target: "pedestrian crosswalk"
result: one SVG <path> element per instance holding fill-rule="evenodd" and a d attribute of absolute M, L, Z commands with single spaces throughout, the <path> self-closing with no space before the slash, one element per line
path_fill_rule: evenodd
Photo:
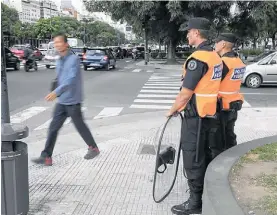
<path fill-rule="evenodd" d="M 41 131 L 49 128 L 50 124 L 52 120 L 52 116 L 53 108 L 55 107 L 49 106 L 32 106 L 19 111 L 13 114 L 11 114 L 11 123 L 21 123 L 28 126 L 31 132 L 34 131 Z M 93 119 L 100 119 L 110 117 L 114 117 L 120 115 L 123 110 L 123 107 L 88 107 L 84 106 L 83 108 L 82 106 L 82 112 L 84 116 L 85 120 L 86 118 Z M 71 119 L 72 118 L 67 118 L 67 119 L 64 124 L 64 126 L 72 124 Z"/>
<path fill-rule="evenodd" d="M 130 108 L 147 109 L 170 109 L 179 91 L 180 86 L 181 84 L 180 75 L 176 73 L 160 73 L 154 72 L 149 79 L 144 85 L 137 96 Z"/>
<path fill-rule="evenodd" d="M 136 68 L 130 66 L 127 66 L 123 68 L 133 73 L 141 73 L 139 72 L 153 73 L 154 71 L 155 70 L 147 69 L 148 70 Z"/>
<path fill-rule="evenodd" d="M 38 68 L 45 67 L 46 67 L 45 64 L 44 64 L 37 62 L 37 64 Z M 24 65 L 21 61 L 20 66 L 22 69 L 24 66 Z"/>
<path fill-rule="evenodd" d="M 172 106 L 178 93 L 179 93 L 181 84 L 181 77 L 180 73 L 166 72 L 154 72 L 148 80 L 144 85 L 137 96 L 134 100 L 130 107 L 132 109 L 154 109 L 161 110 L 159 109 L 169 110 Z M 245 100 L 242 107 L 251 107 L 251 105 Z"/>

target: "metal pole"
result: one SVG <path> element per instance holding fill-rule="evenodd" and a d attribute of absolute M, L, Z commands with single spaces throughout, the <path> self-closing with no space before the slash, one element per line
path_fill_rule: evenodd
<path fill-rule="evenodd" d="M 51 41 L 52 39 L 52 2 L 50 2 L 50 20 L 51 34 Z"/>
<path fill-rule="evenodd" d="M 148 61 L 148 33 L 147 35 L 148 31 L 147 33 L 147 28 L 145 25 L 144 32 L 145 46 L 145 65 L 147 65 Z"/>
<path fill-rule="evenodd" d="M 3 34 L 1 31 L 1 123 L 10 123 L 9 103 L 8 96 L 7 80 L 6 71 L 6 67 L 5 50 L 3 38 Z"/>

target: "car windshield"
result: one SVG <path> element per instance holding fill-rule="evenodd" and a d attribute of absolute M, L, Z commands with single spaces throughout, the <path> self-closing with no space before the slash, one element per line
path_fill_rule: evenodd
<path fill-rule="evenodd" d="M 259 55 L 253 59 L 253 62 L 257 62 L 264 58 L 270 54 L 274 52 L 275 51 L 269 51 L 271 52 L 266 52 Z"/>
<path fill-rule="evenodd" d="M 47 46 L 49 45 L 45 44 L 40 44 L 39 47 L 39 49 L 47 49 Z"/>
<path fill-rule="evenodd" d="M 48 50 L 48 51 L 46 55 L 49 56 L 54 56 L 58 55 L 58 54 L 57 50 L 51 49 L 53 50 Z"/>
<path fill-rule="evenodd" d="M 15 45 L 14 47 L 13 45 L 11 49 L 20 50 L 22 50 L 26 47 L 23 45 Z"/>
<path fill-rule="evenodd" d="M 274 52 L 273 54 L 271 54 L 260 61 L 259 64 L 262 65 L 268 64 L 268 63 L 272 58 L 275 54 Z"/>
<path fill-rule="evenodd" d="M 83 48 L 70 48 L 75 52 L 83 52 Z"/>
<path fill-rule="evenodd" d="M 101 56 L 105 55 L 105 51 L 103 50 L 87 50 L 86 54 L 88 55 L 95 56 Z"/>

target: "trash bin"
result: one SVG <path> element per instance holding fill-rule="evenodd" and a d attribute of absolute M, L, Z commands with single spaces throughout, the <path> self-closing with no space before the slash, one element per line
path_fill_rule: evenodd
<path fill-rule="evenodd" d="M 16 141 L 7 143 L 2 142 L 1 161 L 1 215 L 26 215 L 29 210 L 29 193 L 28 170 L 28 153 L 27 144 L 23 142 L 19 141 Z M 12 144 L 13 151 L 3 149 L 3 144 Z"/>

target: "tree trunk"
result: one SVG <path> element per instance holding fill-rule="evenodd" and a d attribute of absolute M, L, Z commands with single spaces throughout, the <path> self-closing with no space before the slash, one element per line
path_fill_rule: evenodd
<path fill-rule="evenodd" d="M 174 41 L 171 39 L 169 39 L 168 45 L 167 60 L 167 64 L 175 64 L 176 62 L 175 55 L 176 45 L 175 41 Z"/>
<path fill-rule="evenodd" d="M 271 40 L 272 38 L 272 49 L 274 49 L 275 51 L 276 45 L 275 41 L 276 37 L 276 31 L 272 36 Z"/>
<path fill-rule="evenodd" d="M 257 49 L 256 48 L 257 39 L 255 37 L 253 40 L 253 49 Z"/>
<path fill-rule="evenodd" d="M 159 39 L 159 52 L 161 52 L 161 39 Z"/>

